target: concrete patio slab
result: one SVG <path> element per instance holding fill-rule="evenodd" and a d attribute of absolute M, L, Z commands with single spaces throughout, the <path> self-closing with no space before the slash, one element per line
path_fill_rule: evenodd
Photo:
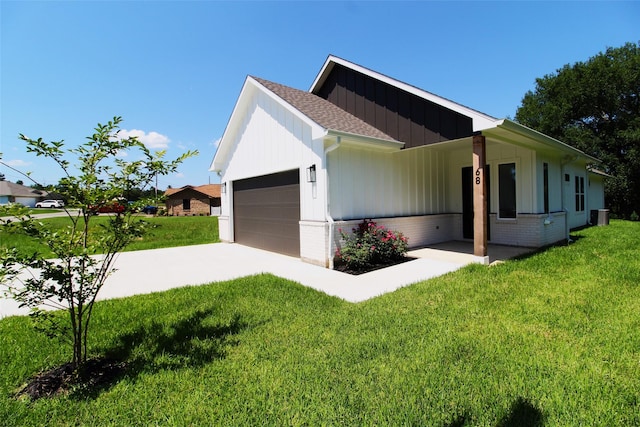
<path fill-rule="evenodd" d="M 409 251 L 409 255 L 434 259 L 453 260 L 456 262 L 463 262 L 470 263 L 475 258 L 473 254 L 473 242 L 463 241 L 450 241 L 432 245 L 426 247 Z M 490 263 L 514 258 L 537 250 L 533 248 L 488 244 L 488 255 Z"/>

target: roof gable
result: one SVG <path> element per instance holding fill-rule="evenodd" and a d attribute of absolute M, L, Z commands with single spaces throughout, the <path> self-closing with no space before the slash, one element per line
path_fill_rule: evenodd
<path fill-rule="evenodd" d="M 221 198 L 221 191 L 220 184 L 205 184 L 207 185 L 195 186 L 187 185 L 180 188 L 170 188 L 165 191 L 165 196 L 170 197 L 178 194 L 185 191 L 192 190 L 210 198 Z"/>
<path fill-rule="evenodd" d="M 226 159 L 233 147 L 235 134 L 245 119 L 246 109 L 250 102 L 255 90 L 261 91 L 311 127 L 313 140 L 333 133 L 337 136 L 349 138 L 352 142 L 364 144 L 376 149 L 393 150 L 401 148 L 404 144 L 395 140 L 388 135 L 318 96 L 314 94 L 248 75 L 244 84 L 210 167 L 210 171 L 220 171 L 224 166 Z"/>
<path fill-rule="evenodd" d="M 8 181 L 0 181 L 0 196 L 27 197 L 35 198 L 47 196 L 47 192 L 43 190 L 38 190 L 19 184 Z"/>
<path fill-rule="evenodd" d="M 253 77 L 256 81 L 302 113 L 304 115 L 325 129 L 384 140 L 395 141 L 392 137 L 321 97 L 315 94 L 286 86 L 255 77 Z"/>
<path fill-rule="evenodd" d="M 394 138 L 406 143 L 405 148 L 411 148 L 471 136 L 473 132 L 472 125 L 472 118 L 410 93 L 399 88 L 338 64 L 336 64 L 317 93 L 323 98 L 363 120 Z"/>
<path fill-rule="evenodd" d="M 315 79 L 309 91 L 318 94 L 327 79 L 330 75 L 336 65 L 339 65 L 362 74 L 416 96 L 468 117 L 472 119 L 472 123 L 473 131 L 478 131 L 491 126 L 498 119 L 450 100 L 439 96 L 372 70 L 332 55 L 330 55 Z"/>
<path fill-rule="evenodd" d="M 260 91 L 265 94 L 311 127 L 312 131 L 312 137 L 317 138 L 326 133 L 326 130 L 281 98 L 273 93 L 251 76 L 247 76 L 223 134 L 218 146 L 210 167 L 209 171 L 219 171 L 223 169 L 228 156 L 233 149 L 235 142 L 236 134 L 245 122 L 247 111 L 257 91 Z"/>

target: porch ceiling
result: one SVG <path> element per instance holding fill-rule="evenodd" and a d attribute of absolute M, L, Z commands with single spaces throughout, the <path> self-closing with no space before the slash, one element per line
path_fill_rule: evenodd
<path fill-rule="evenodd" d="M 588 162 L 596 163 L 600 163 L 600 160 L 558 140 L 514 122 L 506 119 L 496 122 L 494 127 L 488 128 L 481 131 L 481 134 L 486 137 L 487 143 L 510 144 L 530 149 L 539 152 L 543 152 L 555 155 L 561 155 L 581 158 Z M 422 149 L 426 148 L 435 149 L 443 151 L 450 151 L 464 149 L 472 150 L 472 136 L 467 137 L 454 140 L 450 140 L 413 148 L 411 149 Z"/>
<path fill-rule="evenodd" d="M 560 153 L 571 156 L 579 156 L 590 162 L 601 163 L 598 159 L 587 154 L 563 142 L 549 136 L 507 119 L 496 122 L 496 126 L 481 131 L 489 140 L 495 140 L 525 147 L 538 151 L 553 153 Z"/>

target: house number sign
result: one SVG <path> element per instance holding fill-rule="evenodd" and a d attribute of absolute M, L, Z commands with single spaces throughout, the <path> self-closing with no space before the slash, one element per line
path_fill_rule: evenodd
<path fill-rule="evenodd" d="M 480 185 L 481 183 L 481 172 L 482 168 L 478 168 L 475 173 L 476 177 L 475 179 L 475 183 L 476 185 Z"/>

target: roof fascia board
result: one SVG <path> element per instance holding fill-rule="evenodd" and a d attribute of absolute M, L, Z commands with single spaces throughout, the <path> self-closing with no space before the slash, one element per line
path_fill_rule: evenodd
<path fill-rule="evenodd" d="M 489 126 L 498 120 L 493 117 L 445 98 L 439 96 L 372 70 L 350 62 L 341 58 L 330 55 L 323 66 L 310 88 L 309 91 L 315 93 L 321 87 L 333 68 L 335 63 L 341 65 L 383 82 L 417 96 L 464 115 L 472 118 L 473 126 L 473 130 L 476 131 Z"/>
<path fill-rule="evenodd" d="M 503 119 L 495 123 L 494 129 L 502 129 L 511 133 L 519 135 L 536 142 L 541 143 L 549 147 L 575 155 L 581 156 L 589 161 L 596 163 L 602 163 L 599 159 L 589 155 L 580 150 L 552 137 L 520 124 L 508 119 Z M 482 130 L 482 133 L 486 135 L 491 135 L 491 128 Z"/>
<path fill-rule="evenodd" d="M 588 167 L 587 169 L 588 173 L 594 174 L 599 176 L 612 178 L 613 176 L 605 172 L 592 167 Z"/>
<path fill-rule="evenodd" d="M 334 64 L 338 62 L 341 59 L 330 54 L 325 61 L 320 71 L 314 80 L 309 90 L 309 92 L 313 93 L 322 86 L 333 68 Z"/>

